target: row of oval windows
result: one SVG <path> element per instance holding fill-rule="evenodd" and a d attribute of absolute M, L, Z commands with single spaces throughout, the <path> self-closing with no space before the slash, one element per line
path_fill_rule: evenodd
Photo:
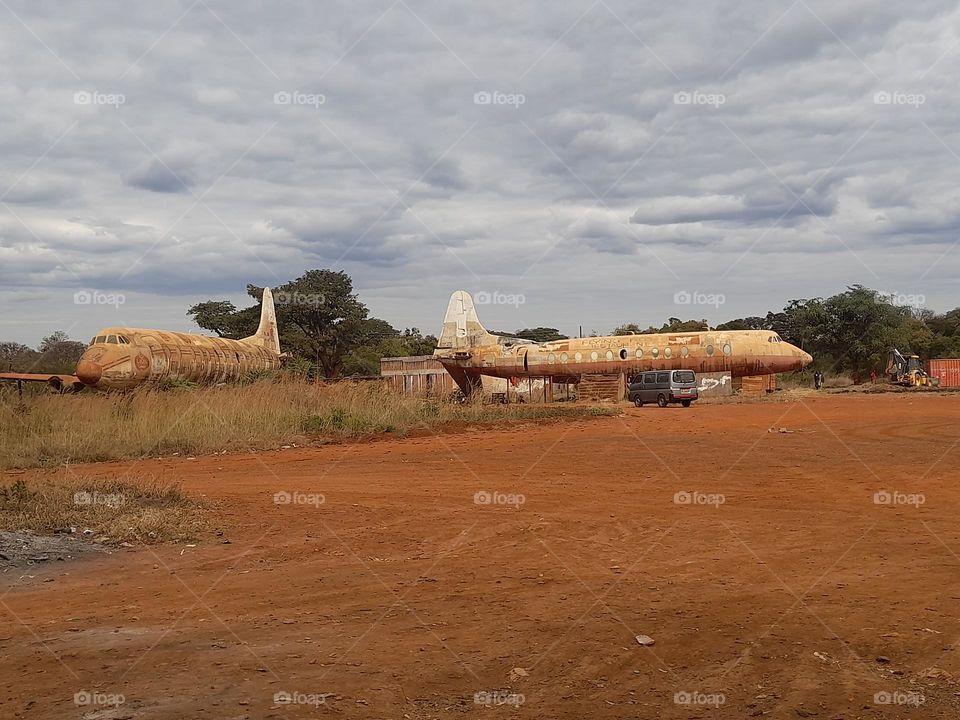
<path fill-rule="evenodd" d="M 630 357 L 628 350 L 624 348 L 619 351 L 619 356 L 621 360 L 626 360 Z M 724 355 L 729 356 L 732 354 L 732 346 L 728 343 L 723 346 L 722 350 Z M 689 357 L 689 348 L 686 346 L 682 346 L 680 352 L 681 357 Z M 663 358 L 671 358 L 672 354 L 672 349 L 668 347 L 663 350 Z M 607 350 L 605 356 L 607 361 L 614 361 L 614 352 L 611 350 Z M 644 352 L 643 348 L 638 347 L 635 352 L 636 359 L 642 359 Z M 590 353 L 590 361 L 599 361 L 599 354 L 596 350 Z M 574 362 L 583 362 L 583 354 L 577 351 L 574 355 Z M 559 355 L 560 362 L 564 363 L 568 362 L 569 358 L 568 354 L 564 352 Z M 712 356 L 715 351 L 713 344 L 706 347 L 706 352 L 708 356 Z M 652 358 L 657 359 L 660 354 L 660 350 L 654 347 L 651 351 Z M 556 360 L 556 355 L 552 353 L 548 357 L 548 361 L 553 364 Z"/>

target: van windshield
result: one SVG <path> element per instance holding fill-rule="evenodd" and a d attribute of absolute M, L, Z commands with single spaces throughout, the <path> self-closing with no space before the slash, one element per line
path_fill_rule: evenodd
<path fill-rule="evenodd" d="M 673 381 L 677 383 L 691 383 L 695 382 L 695 374 L 693 371 L 685 370 L 674 371 L 673 377 Z"/>

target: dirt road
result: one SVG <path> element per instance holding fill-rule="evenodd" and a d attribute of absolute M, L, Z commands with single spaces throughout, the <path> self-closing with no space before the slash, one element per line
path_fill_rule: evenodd
<path fill-rule="evenodd" d="M 960 633 L 960 398 L 956 395 L 821 396 L 804 402 L 627 409 L 623 417 L 248 455 L 140 462 L 133 473 L 163 471 L 181 476 L 186 490 L 211 500 L 216 534 L 194 546 L 141 548 L 0 577 L 0 653 L 3 657 L 0 716 L 23 718 L 443 718 L 460 716 L 550 718 L 946 718 L 960 715 L 960 662 L 954 644 Z M 88 465 L 82 472 L 106 476 L 129 472 L 131 463 Z"/>

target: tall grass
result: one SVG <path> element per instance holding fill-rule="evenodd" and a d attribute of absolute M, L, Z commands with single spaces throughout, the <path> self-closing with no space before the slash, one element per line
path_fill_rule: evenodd
<path fill-rule="evenodd" d="M 192 454 L 275 447 L 280 443 L 312 442 L 387 433 L 429 432 L 448 425 L 485 424 L 618 413 L 619 409 L 561 404 L 492 405 L 474 402 L 464 404 L 402 396 L 375 382 L 323 385 L 301 380 L 262 380 L 246 385 L 191 389 L 141 390 L 123 394 L 88 393 L 34 396 L 21 405 L 14 395 L 0 396 L 0 468 L 43 466 L 65 463 L 123 459 L 149 455 Z"/>

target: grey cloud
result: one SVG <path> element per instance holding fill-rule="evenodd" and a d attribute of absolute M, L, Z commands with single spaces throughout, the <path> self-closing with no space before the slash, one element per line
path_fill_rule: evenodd
<path fill-rule="evenodd" d="M 192 182 L 187 174 L 175 171 L 166 164 L 157 159 L 151 159 L 124 177 L 124 181 L 130 186 L 159 193 L 177 193 L 188 192 Z"/>

